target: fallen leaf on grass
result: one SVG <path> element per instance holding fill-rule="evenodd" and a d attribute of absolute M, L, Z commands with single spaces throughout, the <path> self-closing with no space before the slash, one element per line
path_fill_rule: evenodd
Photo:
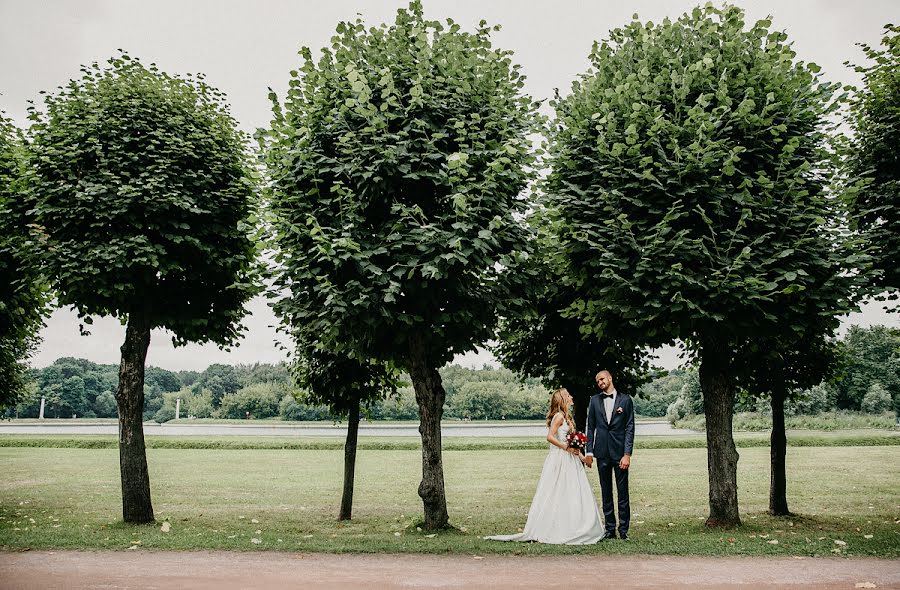
<path fill-rule="evenodd" d="M 136 550 L 138 547 L 135 545 L 131 545 L 133 546 L 128 547 L 128 550 Z"/>
<path fill-rule="evenodd" d="M 767 541 L 768 544 L 776 545 L 780 543 L 779 542 L 777 539 L 775 539 Z"/>
<path fill-rule="evenodd" d="M 436 534 L 428 534 L 430 535 L 425 535 L 425 538 L 435 538 L 436 536 Z"/>
<path fill-rule="evenodd" d="M 399 532 L 394 532 L 394 536 L 397 537 L 401 536 L 401 533 Z"/>
<path fill-rule="evenodd" d="M 845 541 L 841 540 L 834 540 L 834 544 L 842 547 L 847 545 L 847 543 Z"/>
<path fill-rule="evenodd" d="M 251 541 L 254 544 L 260 544 L 262 541 L 258 538 L 252 538 Z"/>
<path fill-rule="evenodd" d="M 871 534 L 864 535 L 864 538 L 867 539 L 872 539 L 873 537 L 873 535 L 872 534 Z"/>
<path fill-rule="evenodd" d="M 485 558 L 481 556 L 473 556 L 473 559 L 479 560 L 483 560 Z"/>
<path fill-rule="evenodd" d="M 258 522 L 259 524 L 259 520 L 254 518 L 255 519 L 251 519 L 251 523 L 257 524 Z"/>
<path fill-rule="evenodd" d="M 162 524 L 160 531 L 164 533 L 168 533 L 171 529 L 171 524 L 167 521 Z"/>

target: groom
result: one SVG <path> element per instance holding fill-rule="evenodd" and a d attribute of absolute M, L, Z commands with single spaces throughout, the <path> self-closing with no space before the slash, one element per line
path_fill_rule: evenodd
<path fill-rule="evenodd" d="M 603 539 L 616 539 L 616 520 L 613 501 L 613 473 L 615 477 L 619 521 L 618 532 L 620 539 L 627 540 L 630 517 L 630 510 L 628 486 L 628 473 L 634 440 L 635 424 L 634 406 L 631 397 L 616 391 L 610 371 L 602 370 L 594 377 L 602 393 L 592 396 L 589 403 L 586 426 L 587 438 L 585 464 L 590 468 L 596 456 L 601 487 L 605 529 Z"/>

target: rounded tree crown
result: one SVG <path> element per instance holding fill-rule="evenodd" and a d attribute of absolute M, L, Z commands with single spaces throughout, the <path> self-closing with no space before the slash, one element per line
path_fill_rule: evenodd
<path fill-rule="evenodd" d="M 195 78 L 171 76 L 124 54 L 107 62 L 82 68 L 83 76 L 45 98 L 45 113 L 32 108 L 29 155 L 34 180 L 30 195 L 33 219 L 47 245 L 46 264 L 61 305 L 75 305 L 82 314 L 125 316 L 136 313 L 145 314 L 153 326 L 172 330 L 176 343 L 211 341 L 223 344 L 234 342 L 241 329 L 238 322 L 246 313 L 242 306 L 259 289 L 254 284 L 256 247 L 248 236 L 253 216 L 254 180 L 246 152 L 246 138 L 239 132 L 221 93 L 204 83 L 201 74 Z"/>
<path fill-rule="evenodd" d="M 552 172 L 547 181 L 547 199 L 579 298 L 571 308 L 599 330 L 610 320 L 638 331 L 646 344 L 653 345 L 715 333 L 728 340 L 750 334 L 757 337 L 795 327 L 794 321 L 809 313 L 832 319 L 850 308 L 851 281 L 841 269 L 854 267 L 855 255 L 844 247 L 840 215 L 826 190 L 831 172 L 827 115 L 834 111 L 837 85 L 821 81 L 817 65 L 798 62 L 784 32 L 770 31 L 771 21 L 764 19 L 745 29 L 743 10 L 731 5 L 720 9 L 708 5 L 660 25 L 635 20 L 592 48 L 592 69 L 573 84 L 571 94 L 554 102 L 558 118 L 551 134 Z"/>
<path fill-rule="evenodd" d="M 513 298 L 506 266 L 525 245 L 525 233 L 516 217 L 526 206 L 519 196 L 531 177 L 534 157 L 529 136 L 537 126 L 536 104 L 521 92 L 524 80 L 508 51 L 491 48 L 490 29 L 484 22 L 474 33 L 462 32 L 458 24 L 424 20 L 421 3 L 399 10 L 395 23 L 367 29 L 361 22 L 339 24 L 330 49 L 325 49 L 317 62 L 306 48 L 302 68 L 291 73 L 290 87 L 283 107 L 273 95 L 275 120 L 263 139 L 271 181 L 269 197 L 274 220 L 273 242 L 279 251 L 276 311 L 295 334 L 301 332 L 360 351 L 361 356 L 390 360 L 409 351 L 411 333 L 424 334 L 429 356 L 440 364 L 490 337 L 498 308 Z"/>

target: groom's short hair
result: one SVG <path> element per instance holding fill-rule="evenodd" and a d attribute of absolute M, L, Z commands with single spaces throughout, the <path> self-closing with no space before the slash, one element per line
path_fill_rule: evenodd
<path fill-rule="evenodd" d="M 609 370 L 604 369 L 600 371 L 595 375 L 595 379 L 599 377 L 601 375 L 606 374 L 612 381 L 613 376 Z"/>

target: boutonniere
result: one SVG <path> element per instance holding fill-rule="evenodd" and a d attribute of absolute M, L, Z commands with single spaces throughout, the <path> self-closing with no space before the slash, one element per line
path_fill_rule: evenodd
<path fill-rule="evenodd" d="M 621 407 L 620 407 L 616 409 L 616 413 L 618 414 L 622 414 L 624 411 L 625 410 Z"/>

